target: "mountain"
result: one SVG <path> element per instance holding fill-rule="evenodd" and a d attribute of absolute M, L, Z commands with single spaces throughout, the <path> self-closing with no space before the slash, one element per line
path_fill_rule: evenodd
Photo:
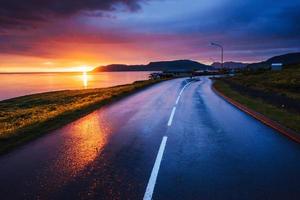
<path fill-rule="evenodd" d="M 223 67 L 228 69 L 232 69 L 243 68 L 247 66 L 248 65 L 250 64 L 246 63 L 238 62 L 233 62 L 231 61 L 229 62 L 225 62 L 223 63 Z M 211 64 L 211 66 L 217 68 L 221 68 L 222 66 L 222 64 L 219 62 L 213 62 L 215 63 Z"/>
<path fill-rule="evenodd" d="M 272 63 L 283 63 L 284 65 L 291 64 L 299 64 L 300 62 L 300 52 L 298 53 L 292 53 L 276 56 L 271 58 L 266 61 L 266 62 L 271 64 Z"/>
<path fill-rule="evenodd" d="M 269 59 L 265 61 L 257 63 L 249 64 L 247 67 L 247 68 L 252 69 L 257 69 L 262 68 L 266 69 L 270 68 L 272 63 L 282 63 L 283 65 L 300 64 L 300 52 L 298 53 L 292 53 L 276 56 Z"/>
<path fill-rule="evenodd" d="M 212 67 L 195 61 L 189 60 L 175 60 L 173 61 L 168 61 L 150 62 L 149 64 L 145 65 L 133 65 L 117 64 L 113 64 L 105 66 L 101 66 L 94 69 L 93 71 L 96 72 L 105 72 L 126 71 L 184 71 L 201 70 L 212 69 Z"/>
<path fill-rule="evenodd" d="M 109 72 L 126 71 L 146 71 L 145 66 L 146 65 L 133 65 L 117 64 L 110 64 L 112 65 L 101 66 L 94 69 L 93 71 L 98 72 Z"/>

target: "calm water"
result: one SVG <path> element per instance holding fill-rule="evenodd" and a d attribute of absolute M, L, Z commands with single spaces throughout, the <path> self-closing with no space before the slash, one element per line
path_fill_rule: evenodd
<path fill-rule="evenodd" d="M 0 74 L 0 100 L 36 93 L 69 89 L 82 89 L 93 88 L 106 87 L 118 85 L 131 83 L 137 80 L 146 80 L 151 72 L 100 72 L 98 73 L 45 73 L 23 74 Z"/>

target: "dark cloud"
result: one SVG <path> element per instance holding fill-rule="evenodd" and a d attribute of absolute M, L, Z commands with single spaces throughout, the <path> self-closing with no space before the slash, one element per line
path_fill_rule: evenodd
<path fill-rule="evenodd" d="M 222 6 L 218 7 L 214 12 L 207 15 L 207 19 L 205 22 L 198 25 L 199 30 L 203 33 L 214 33 L 221 31 L 224 33 L 228 33 L 243 34 L 244 36 L 275 37 L 285 38 L 294 37 L 300 37 L 300 11 L 299 13 L 300 5 L 300 1 L 296 0 L 276 1 L 271 0 L 257 1 L 248 0 L 238 1 L 231 0 Z M 198 17 L 203 19 L 203 16 Z"/>
<path fill-rule="evenodd" d="M 29 26 L 35 26 L 46 21 L 51 18 L 53 21 L 53 17 L 66 17 L 74 15 L 80 12 L 97 11 L 108 11 L 116 9 L 116 5 L 120 5 L 125 6 L 127 10 L 134 11 L 139 9 L 139 0 L 0 0 L 0 28 L 25 28 Z"/>
<path fill-rule="evenodd" d="M 219 58 L 219 52 L 209 45 L 209 41 L 221 42 L 225 48 L 225 58 L 232 60 L 261 60 L 274 55 L 286 53 L 293 51 L 300 51 L 300 0 L 286 0 L 282 1 L 266 0 L 257 1 L 249 0 L 240 1 L 236 0 L 135 0 L 0 0 L 0 54 L 13 54 L 53 58 L 63 56 L 66 50 L 60 51 L 65 46 L 73 46 L 67 50 L 85 51 L 90 48 L 108 56 L 117 56 L 114 48 L 124 51 L 124 58 L 129 57 L 133 60 L 140 56 L 140 52 L 147 52 L 147 58 L 157 53 L 165 57 L 198 59 L 199 53 L 204 57 L 200 59 Z M 135 53 L 132 55 L 126 54 L 127 50 Z M 130 12 L 121 12 L 125 9 Z M 108 51 L 111 47 L 114 51 Z"/>
<path fill-rule="evenodd" d="M 300 47 L 300 1 L 296 0 L 275 1 L 271 0 L 257 1 L 247 0 L 241 1 L 229 0 L 207 13 L 199 13 L 190 20 L 191 28 L 187 25 L 179 30 L 186 34 L 196 33 L 200 39 L 201 38 L 205 37 L 209 40 L 216 40 L 225 45 L 227 50 L 238 52 L 244 51 L 250 55 L 252 51 L 262 55 L 264 50 L 269 56 L 273 52 L 280 52 L 285 53 L 291 51 L 297 51 Z"/>

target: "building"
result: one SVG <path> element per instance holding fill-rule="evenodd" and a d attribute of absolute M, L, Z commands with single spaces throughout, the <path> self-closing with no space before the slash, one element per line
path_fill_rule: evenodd
<path fill-rule="evenodd" d="M 271 70 L 274 71 L 281 71 L 283 67 L 283 64 L 281 63 L 272 63 L 271 66 Z"/>

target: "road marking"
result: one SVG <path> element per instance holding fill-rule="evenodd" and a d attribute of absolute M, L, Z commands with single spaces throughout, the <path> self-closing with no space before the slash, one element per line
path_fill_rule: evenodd
<path fill-rule="evenodd" d="M 185 85 L 180 92 L 179 96 L 180 95 L 182 95 L 184 88 L 185 90 Z"/>
<path fill-rule="evenodd" d="M 164 136 L 161 143 L 156 159 L 153 167 L 149 181 L 147 185 L 147 187 L 144 195 L 143 200 L 151 200 L 152 198 L 153 193 L 156 182 L 157 177 L 159 170 L 161 162 L 165 148 L 167 140 L 167 136 Z"/>
<path fill-rule="evenodd" d="M 150 178 L 148 182 L 146 190 L 144 195 L 143 200 L 152 200 L 152 198 L 156 182 L 160 166 L 163 155 L 168 137 L 166 136 L 164 136 L 161 143 L 156 159 L 152 170 Z M 168 126 L 172 126 L 171 125 L 175 114 L 176 108 L 174 105 L 168 122 Z M 188 82 L 181 90 L 176 100 L 176 105 L 177 105 L 183 92 L 188 85 L 192 83 L 190 82 Z"/>
<path fill-rule="evenodd" d="M 183 92 L 186 86 L 186 84 L 181 90 L 179 94 L 180 95 L 182 95 Z"/>
<path fill-rule="evenodd" d="M 177 105 L 180 99 L 181 95 L 180 95 L 177 97 L 176 104 Z"/>
<path fill-rule="evenodd" d="M 170 117 L 168 122 L 168 126 L 171 126 L 173 119 L 176 109 L 176 107 L 173 107 Z"/>
<path fill-rule="evenodd" d="M 181 96 L 186 87 L 190 84 L 192 83 L 190 82 L 188 82 L 181 90 L 179 95 Z"/>

